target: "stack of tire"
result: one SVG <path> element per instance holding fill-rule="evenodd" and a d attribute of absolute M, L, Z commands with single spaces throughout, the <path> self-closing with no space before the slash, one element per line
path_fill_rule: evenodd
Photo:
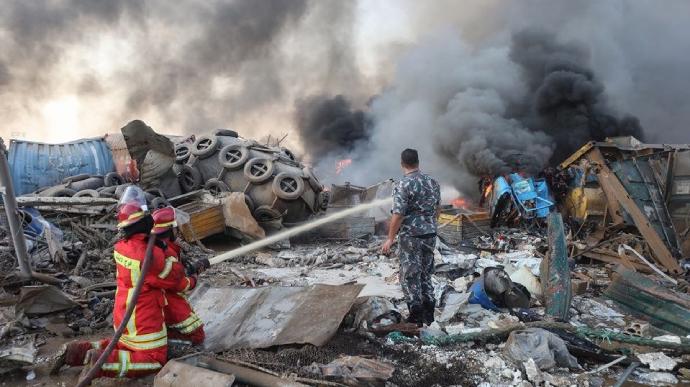
<path fill-rule="evenodd" d="M 280 221 L 286 225 L 297 223 L 305 220 L 310 216 L 325 209 L 328 201 L 327 193 L 323 191 L 323 187 L 311 170 L 297 161 L 293 153 L 285 148 L 264 146 L 254 141 L 241 138 L 233 130 L 219 129 L 212 134 L 198 137 L 193 144 L 185 143 L 175 145 L 176 162 L 175 168 L 182 191 L 189 192 L 203 188 L 215 193 L 224 192 L 243 192 L 247 203 L 255 218 L 261 223 Z"/>
<path fill-rule="evenodd" d="M 103 198 L 110 198 L 119 199 L 126 189 L 132 183 L 127 183 L 123 177 L 114 171 L 103 176 L 83 174 L 64 178 L 61 184 L 41 189 L 31 194 L 33 196 L 56 197 L 80 197 Z M 158 189 L 145 191 L 146 198 L 152 208 L 156 208 L 167 203 L 163 192 Z"/>
<path fill-rule="evenodd" d="M 100 175 L 95 175 L 83 174 L 67 177 L 58 185 L 44 188 L 35 192 L 34 195 L 40 196 L 57 197 L 91 197 L 96 198 L 100 197 L 107 198 L 117 198 L 118 187 L 122 186 L 125 182 L 123 178 L 115 172 L 111 172 L 104 176 Z"/>

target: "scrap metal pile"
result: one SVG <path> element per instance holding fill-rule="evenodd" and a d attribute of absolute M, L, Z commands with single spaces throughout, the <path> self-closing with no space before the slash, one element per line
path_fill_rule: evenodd
<path fill-rule="evenodd" d="M 418 386 L 423 385 L 604 386 L 627 381 L 648 385 L 690 384 L 690 299 L 687 280 L 690 224 L 690 147 L 606 142 L 588 144 L 559 166 L 533 178 L 519 174 L 490 177 L 480 188 L 488 208 L 442 208 L 435 252 L 434 290 L 438 301 L 433 324 L 421 328 L 404 322 L 408 312 L 400 286 L 398 257 L 379 254 L 389 212 L 377 209 L 341 220 L 305 234 L 212 266 L 200 276 L 201 283 L 188 298 L 204 323 L 207 339 L 203 348 L 185 348 L 154 378 L 144 379 L 143 385 L 180 386 L 207 380 L 214 385 L 281 385 Z M 125 127 L 121 139 L 108 138 L 114 156 L 106 171 L 65 168 L 67 174 L 82 175 L 60 182 L 65 176 L 53 177 L 50 189 L 25 188 L 14 179 L 21 193 L 34 193 L 16 198 L 34 279 L 9 274 L 4 280 L 0 297 L 0 372 L 11 381 L 33 380 L 57 384 L 45 369 L 58 345 L 74 338 L 102 337 L 112 333 L 113 272 L 112 246 L 116 236 L 112 221 L 118 190 L 134 180 L 148 191 L 150 205 L 170 204 L 190 214 L 190 224 L 182 227 L 184 256 L 210 257 L 228 249 L 227 239 L 212 236 L 229 233 L 244 240 L 261 239 L 274 228 L 298 223 L 318 213 L 327 214 L 390 195 L 392 180 L 369 187 L 334 185 L 329 198 L 316 178 L 289 151 L 243 139 L 228 130 L 192 139 L 168 139 L 136 121 Z M 6 223 L 1 224 L 0 264 L 5 273 L 13 273 L 18 263 Z M 79 371 L 67 372 L 70 384 Z"/>

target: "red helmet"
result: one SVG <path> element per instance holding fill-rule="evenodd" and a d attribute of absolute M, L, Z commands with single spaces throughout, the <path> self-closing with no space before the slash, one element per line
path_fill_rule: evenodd
<path fill-rule="evenodd" d="M 131 225 L 139 221 L 145 217 L 148 211 L 144 192 L 138 186 L 128 186 L 121 196 L 118 205 L 118 211 L 117 218 L 118 222 L 117 227 L 120 229 Z"/>
<path fill-rule="evenodd" d="M 175 209 L 171 207 L 166 207 L 155 210 L 152 215 L 154 222 L 151 232 L 155 234 L 160 234 L 177 226 L 175 213 Z"/>
<path fill-rule="evenodd" d="M 116 227 L 120 229 L 131 225 L 141 220 L 145 217 L 146 213 L 139 203 L 133 201 L 133 202 L 122 205 L 119 209 L 117 216 L 118 222 Z"/>

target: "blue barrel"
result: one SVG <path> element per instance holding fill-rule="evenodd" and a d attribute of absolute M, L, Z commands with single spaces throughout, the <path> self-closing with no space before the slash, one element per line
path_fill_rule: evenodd
<path fill-rule="evenodd" d="M 8 154 L 10 169 L 16 195 L 26 194 L 35 191 L 40 188 L 60 184 L 64 178 L 81 174 L 104 175 L 115 170 L 112 154 L 108 145 L 103 138 L 91 138 L 60 144 L 51 144 L 18 140 L 11 140 Z"/>

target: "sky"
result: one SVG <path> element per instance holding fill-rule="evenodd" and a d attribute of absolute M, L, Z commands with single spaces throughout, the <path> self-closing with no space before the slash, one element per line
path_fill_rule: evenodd
<path fill-rule="evenodd" d="M 288 134 L 287 143 L 299 152 L 302 146 L 294 121 L 296 102 L 315 94 L 346 95 L 355 107 L 365 108 L 372 98 L 391 87 L 403 57 L 441 31 L 453 31 L 471 51 L 506 45 L 513 30 L 528 27 L 544 28 L 563 39 L 573 39 L 588 45 L 592 67 L 606 86 L 607 100 L 614 110 L 638 116 L 651 142 L 689 142 L 685 124 L 690 117 L 690 82 L 685 74 L 690 61 L 689 19 L 690 3 L 683 1 L 622 0 L 577 2 L 561 1 L 436 0 L 423 2 L 406 0 L 314 1 L 251 0 L 167 1 L 7 0 L 0 11 L 0 113 L 4 118 L 0 136 L 55 143 L 114 132 L 131 120 L 142 119 L 157 131 L 172 134 L 201 133 L 222 127 L 235 129 L 247 138 Z"/>

